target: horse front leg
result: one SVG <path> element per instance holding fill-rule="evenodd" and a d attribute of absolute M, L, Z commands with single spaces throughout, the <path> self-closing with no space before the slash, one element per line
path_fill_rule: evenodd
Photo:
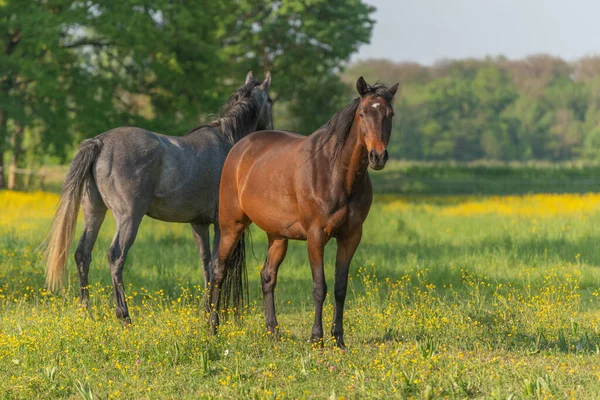
<path fill-rule="evenodd" d="M 353 256 L 361 240 L 362 234 L 362 227 L 353 231 L 349 236 L 342 239 L 337 239 L 337 247 L 335 274 L 335 286 L 334 290 L 335 304 L 334 316 L 331 331 L 331 335 L 335 338 L 337 346 L 345 349 L 343 323 L 343 314 L 347 288 L 349 267 Z"/>
<path fill-rule="evenodd" d="M 307 247 L 313 282 L 313 297 L 315 309 L 314 321 L 311 334 L 311 342 L 323 345 L 322 307 L 327 293 L 327 287 L 324 275 L 324 268 L 323 264 L 324 248 L 330 238 L 321 230 L 316 230 L 308 234 L 307 241 Z"/>

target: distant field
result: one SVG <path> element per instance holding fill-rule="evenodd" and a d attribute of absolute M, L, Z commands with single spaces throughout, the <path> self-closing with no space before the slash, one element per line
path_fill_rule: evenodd
<path fill-rule="evenodd" d="M 90 273 L 93 308 L 89 315 L 76 308 L 77 278 L 72 260 L 69 265 L 71 286 L 64 295 L 50 295 L 42 289 L 44 277 L 36 248 L 47 231 L 57 199 L 56 194 L 0 192 L 0 392 L 3 398 L 310 398 L 564 398 L 585 399 L 600 398 L 600 291 L 600 194 L 541 195 L 498 197 L 458 196 L 447 197 L 382 195 L 377 198 L 366 225 L 364 237 L 353 264 L 346 316 L 347 353 L 339 352 L 328 339 L 323 349 L 312 349 L 308 342 L 312 317 L 311 281 L 304 242 L 293 243 L 281 268 L 276 295 L 282 339 L 276 342 L 265 334 L 258 277 L 266 246 L 264 234 L 252 229 L 255 258 L 250 255 L 249 270 L 252 304 L 241 324 L 226 323 L 218 337 L 210 337 L 200 305 L 202 280 L 195 248 L 188 226 L 145 220 L 126 264 L 125 277 L 134 325 L 124 330 L 115 317 L 105 253 L 114 231 L 113 220 L 107 219 L 96 247 Z M 325 320 L 328 326 L 332 317 L 331 289 L 333 285 L 333 244 L 328 247 L 326 273 L 330 293 L 326 301 Z"/>
<path fill-rule="evenodd" d="M 473 194 L 517 194 L 540 193 L 577 193 L 600 192 L 600 165 L 581 163 L 546 163 L 542 162 L 522 163 L 451 163 L 447 162 L 431 163 L 391 161 L 382 172 L 372 174 L 375 183 L 374 190 L 379 193 L 419 194 L 428 195 Z"/>
<path fill-rule="evenodd" d="M 520 163 L 501 163 L 483 162 L 479 163 L 421 162 L 408 162 L 391 160 L 383 171 L 371 173 L 376 193 L 383 194 L 387 193 L 409 195 L 496 194 L 561 193 L 577 193 L 600 192 L 600 163 L 548 163 L 542 162 Z M 52 192 L 59 192 L 67 166 L 51 166 L 45 168 L 47 174 L 45 189 Z M 38 182 L 34 178 L 31 183 L 33 189 L 39 188 Z M 24 185 L 24 177 L 20 177 L 20 188 Z"/>

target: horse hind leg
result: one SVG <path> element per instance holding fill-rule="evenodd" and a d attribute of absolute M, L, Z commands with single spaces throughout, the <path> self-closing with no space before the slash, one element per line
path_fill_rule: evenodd
<path fill-rule="evenodd" d="M 117 222 L 117 231 L 108 252 L 108 260 L 110 265 L 110 269 L 116 306 L 116 316 L 126 325 L 131 323 L 129 312 L 123 287 L 123 280 L 122 275 L 126 257 L 135 240 L 139 226 L 142 220 L 144 214 L 139 215 L 116 216 Z"/>
<path fill-rule="evenodd" d="M 215 245 L 218 245 L 218 250 L 216 251 L 210 286 L 210 290 L 206 307 L 210 310 L 210 324 L 212 333 L 216 334 L 219 323 L 218 313 L 220 302 L 220 297 L 221 287 L 227 275 L 227 266 L 239 242 L 243 236 L 245 230 L 251 222 L 240 206 L 237 200 L 237 195 L 233 196 L 228 193 L 221 192 L 221 199 L 225 198 L 230 199 L 230 203 L 226 204 L 226 207 L 222 207 L 224 201 L 220 201 L 219 212 L 219 227 L 215 226 Z"/>
<path fill-rule="evenodd" d="M 210 287 L 208 308 L 210 311 L 210 321 L 212 334 L 216 334 L 219 323 L 218 311 L 219 311 L 221 288 L 227 274 L 227 265 L 238 243 L 242 237 L 247 224 L 237 223 L 234 229 L 221 229 L 221 234 L 218 253 L 215 262 Z"/>
<path fill-rule="evenodd" d="M 208 224 L 190 223 L 193 233 L 194 239 L 197 246 L 198 251 L 202 265 L 203 270 L 204 282 L 204 287 L 206 291 L 211 278 L 211 258 L 210 243 L 209 228 Z"/>
<path fill-rule="evenodd" d="M 107 209 L 98 192 L 95 183 L 88 181 L 86 192 L 82 200 L 82 207 L 84 218 L 84 228 L 74 256 L 76 262 L 78 273 L 80 288 L 80 304 L 85 307 L 89 307 L 89 298 L 88 277 L 89 269 L 92 259 L 92 251 L 102 224 L 106 215 Z"/>

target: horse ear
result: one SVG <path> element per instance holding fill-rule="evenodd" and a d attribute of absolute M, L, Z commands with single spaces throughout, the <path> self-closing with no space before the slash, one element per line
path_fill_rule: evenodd
<path fill-rule="evenodd" d="M 270 86 L 271 82 L 271 75 L 270 71 L 267 71 L 265 75 L 265 78 L 262 84 L 261 83 L 261 87 L 263 90 L 267 90 Z"/>
<path fill-rule="evenodd" d="M 246 76 L 245 83 L 243 84 L 247 84 L 254 79 L 253 76 L 253 75 L 252 71 L 249 71 Z"/>
<path fill-rule="evenodd" d="M 396 93 L 399 85 L 399 83 L 396 83 L 396 84 L 392 86 L 392 87 L 388 89 L 388 92 L 393 96 L 395 96 Z"/>
<path fill-rule="evenodd" d="M 356 87 L 358 92 L 360 95 L 360 96 L 364 96 L 368 91 L 368 85 L 362 76 L 360 77 L 359 77 L 356 83 Z"/>

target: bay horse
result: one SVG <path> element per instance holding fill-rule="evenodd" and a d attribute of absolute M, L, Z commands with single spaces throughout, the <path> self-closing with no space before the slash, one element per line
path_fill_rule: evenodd
<path fill-rule="evenodd" d="M 212 269 L 209 232 L 209 224 L 215 224 L 214 252 L 220 241 L 220 232 L 218 224 L 218 199 L 221 170 L 228 152 L 236 142 L 255 130 L 272 129 L 272 102 L 268 94 L 272 76 L 267 72 L 263 82 L 256 81 L 250 71 L 242 87 L 235 92 L 224 106 L 221 117 L 206 125 L 202 125 L 179 137 L 163 135 L 134 127 L 121 127 L 101 134 L 82 143 L 69 168 L 62 189 L 61 199 L 47 240 L 46 259 L 46 279 L 48 288 L 54 290 L 64 285 L 68 249 L 75 229 L 80 203 L 84 214 L 84 228 L 75 255 L 80 287 L 80 303 L 89 306 L 88 274 L 93 248 L 106 213 L 110 209 L 116 221 L 116 233 L 108 252 L 117 316 L 126 324 L 131 322 L 124 292 L 122 274 L 127 253 L 134 242 L 140 223 L 145 215 L 158 220 L 170 222 L 189 223 L 200 255 L 206 288 L 210 281 Z M 243 248 L 237 248 L 238 257 L 231 258 L 235 262 L 243 261 Z"/>
<path fill-rule="evenodd" d="M 236 271 L 236 283 L 230 283 L 231 267 L 228 262 L 245 229 L 253 222 L 268 234 L 268 254 L 261 271 L 261 278 L 266 326 L 269 332 L 277 335 L 278 325 L 275 314 L 274 295 L 278 269 L 285 257 L 289 239 L 306 240 L 313 281 L 313 296 L 315 311 L 311 340 L 323 344 L 322 307 L 327 292 L 323 264 L 324 246 L 333 237 L 338 242 L 335 270 L 335 313 L 331 333 L 339 347 L 345 347 L 343 335 L 343 313 L 350 262 L 361 240 L 362 227 L 372 203 L 372 187 L 367 167 L 377 170 L 383 169 L 388 158 L 387 147 L 391 135 L 393 111 L 392 104 L 398 85 L 388 88 L 382 84 L 368 85 L 361 76 L 355 84 L 360 96 L 334 115 L 324 126 L 309 136 L 283 131 L 265 131 L 253 133 L 241 140 L 233 147 L 224 164 L 221 180 L 219 203 L 219 219 L 221 237 L 210 287 L 210 321 L 212 332 L 216 333 L 219 321 L 220 292 L 229 284 L 242 285 L 241 274 Z M 234 310 L 240 306 L 234 301 Z M 233 268 L 244 267 L 240 263 Z"/>

